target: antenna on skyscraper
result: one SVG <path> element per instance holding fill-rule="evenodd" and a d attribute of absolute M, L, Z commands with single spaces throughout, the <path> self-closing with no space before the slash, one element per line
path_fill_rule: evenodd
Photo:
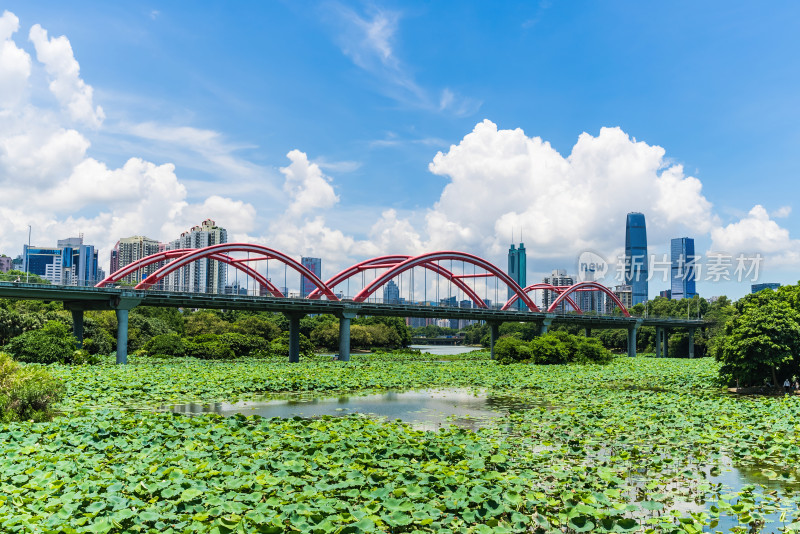
<path fill-rule="evenodd" d="M 514 241 L 513 232 L 513 226 L 512 229 L 511 243 L 513 246 Z"/>

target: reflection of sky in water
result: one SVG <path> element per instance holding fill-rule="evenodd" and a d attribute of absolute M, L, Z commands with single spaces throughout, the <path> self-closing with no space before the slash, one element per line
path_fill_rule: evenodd
<path fill-rule="evenodd" d="M 250 402 L 202 404 L 188 404 L 170 407 L 173 412 L 190 414 L 215 413 L 225 416 L 237 414 L 287 418 L 298 416 L 302 417 L 337 416 L 356 413 L 386 418 L 390 420 L 398 419 L 411 424 L 420 430 L 436 430 L 443 425 L 452 424 L 472 429 L 479 427 L 483 420 L 499 417 L 513 410 L 529 408 L 532 404 L 523 404 L 506 397 L 491 397 L 465 389 L 448 389 L 401 392 L 388 392 L 376 395 L 327 397 L 292 396 L 260 402 Z"/>
<path fill-rule="evenodd" d="M 461 346 L 435 345 L 412 345 L 408 348 L 420 350 L 420 351 L 434 355 L 454 355 L 466 353 L 478 350 L 483 350 L 479 347 Z"/>
<path fill-rule="evenodd" d="M 215 413 L 225 416 L 237 414 L 287 418 L 298 416 L 302 417 L 337 416 L 355 414 L 403 421 L 420 430 L 436 430 L 446 425 L 453 424 L 473 430 L 511 412 L 529 409 L 547 404 L 520 400 L 512 396 L 492 396 L 465 389 L 431 389 L 422 391 L 394 392 L 363 396 L 316 397 L 308 394 L 291 394 L 271 397 L 267 400 L 208 404 L 187 404 L 170 407 L 171 412 L 192 414 Z M 722 484 L 721 494 L 740 492 L 747 485 L 756 485 L 755 496 L 772 491 L 778 491 L 784 496 L 800 490 L 800 483 L 777 480 L 770 480 L 757 468 L 734 467 L 730 458 L 724 456 L 718 460 L 719 472 L 712 475 L 708 467 L 702 469 L 705 473 L 704 481 L 714 485 Z M 767 524 L 756 532 L 781 532 L 782 527 L 792 522 L 797 516 L 797 504 L 786 498 L 781 507 L 788 510 L 784 522 L 780 521 L 781 511 L 763 516 Z M 700 503 L 681 501 L 678 495 L 671 508 L 684 513 L 706 511 L 717 502 L 714 497 Z M 705 527 L 706 532 L 728 532 L 739 524 L 735 516 L 722 516 L 714 528 Z M 591 462 L 609 454 L 604 449 L 586 458 Z M 684 482 L 669 484 L 668 491 L 679 493 Z M 634 486 L 647 484 L 647 480 L 634 482 Z M 513 433 L 513 427 L 504 427 L 504 431 Z M 436 349 L 459 349 L 463 347 L 446 347 Z M 727 501 L 734 505 L 737 500 Z"/>

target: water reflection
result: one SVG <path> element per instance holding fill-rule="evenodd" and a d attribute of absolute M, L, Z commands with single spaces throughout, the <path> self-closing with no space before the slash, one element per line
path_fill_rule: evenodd
<path fill-rule="evenodd" d="M 371 416 L 404 421 L 421 430 L 437 430 L 444 425 L 453 424 L 473 430 L 485 425 L 488 421 L 515 411 L 529 409 L 536 405 L 510 396 L 492 396 L 464 389 L 445 389 L 398 392 L 391 391 L 380 394 L 362 396 L 316 397 L 307 395 L 285 395 L 261 400 L 232 403 L 186 404 L 172 406 L 166 409 L 175 413 L 195 414 L 216 413 L 227 417 L 235 414 L 258 415 L 267 418 L 275 417 L 288 418 L 297 416 L 302 417 L 339 416 L 356 413 Z"/>

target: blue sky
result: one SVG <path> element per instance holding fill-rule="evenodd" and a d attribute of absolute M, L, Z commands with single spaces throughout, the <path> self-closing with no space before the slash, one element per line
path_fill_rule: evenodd
<path fill-rule="evenodd" d="M 590 249 L 612 259 L 624 243 L 625 212 L 642 211 L 647 217 L 652 252 L 667 252 L 669 237 L 695 236 L 698 250 L 764 255 L 762 280 L 795 283 L 800 252 L 798 219 L 793 210 L 800 170 L 800 60 L 797 53 L 800 5 L 793 2 L 753 3 L 521 2 L 237 2 L 11 2 L 2 6 L 17 19 L 16 30 L 3 38 L 30 57 L 25 83 L 0 82 L 4 113 L 16 118 L 0 134 L 0 183 L 12 183 L 29 174 L 25 187 L 0 199 L 0 214 L 15 223 L 0 239 L 0 252 L 18 254 L 30 223 L 44 242 L 82 231 L 106 251 L 120 237 L 142 232 L 162 241 L 210 216 L 238 238 L 269 244 L 294 255 L 321 255 L 331 270 L 375 254 L 453 248 L 477 253 L 503 265 L 511 230 L 522 231 L 529 251 L 529 281 L 559 267 L 573 272 L 578 253 Z M 35 24 L 48 33 L 38 46 L 64 35 L 72 54 L 60 46 L 42 55 L 30 33 Z M 701 284 L 700 294 L 741 296 L 750 284 Z M 67 106 L 78 94 L 87 105 L 80 114 Z M 34 197 L 63 199 L 60 209 L 53 202 L 24 200 Z M 79 77 L 64 66 L 70 57 L 79 67 Z M 60 78 L 70 87 L 53 90 L 51 83 Z M 75 131 L 81 141 L 55 133 Z M 651 293 L 668 286 L 651 282 Z M 93 184 L 112 185 L 98 194 Z"/>

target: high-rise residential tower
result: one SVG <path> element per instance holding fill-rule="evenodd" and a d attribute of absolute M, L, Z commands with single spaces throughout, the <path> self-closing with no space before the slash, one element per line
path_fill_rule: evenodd
<path fill-rule="evenodd" d="M 166 277 L 164 286 L 167 290 L 213 293 L 223 293 L 227 282 L 227 272 L 225 267 L 220 261 L 203 258 L 178 269 Z M 167 244 L 164 248 L 168 250 L 205 248 L 209 246 L 227 243 L 227 230 L 216 225 L 214 220 L 206 219 L 200 225 L 192 227 L 189 231 L 183 232 L 179 238 Z"/>
<path fill-rule="evenodd" d="M 671 240 L 671 288 L 670 299 L 679 300 L 685 298 L 693 298 L 696 294 L 695 275 L 695 252 L 694 241 L 692 238 L 685 237 L 681 238 L 676 238 Z"/>
<path fill-rule="evenodd" d="M 625 248 L 625 270 L 624 277 L 625 285 L 630 285 L 632 293 L 631 298 L 632 305 L 645 302 L 648 298 L 648 268 L 647 245 L 645 215 L 637 212 L 627 213 Z"/>
<path fill-rule="evenodd" d="M 159 252 L 159 242 L 144 236 L 134 236 L 120 239 L 115 246 L 111 254 L 110 269 L 112 273 L 119 269 L 128 265 L 145 257 Z M 137 283 L 157 270 L 163 264 L 152 264 L 125 277 L 121 281 L 132 283 Z"/>
<path fill-rule="evenodd" d="M 570 286 L 575 283 L 575 279 L 567 274 L 566 270 L 557 269 L 552 271 L 552 275 L 543 277 L 543 283 L 549 284 L 555 286 Z M 559 295 L 555 292 L 550 290 L 543 290 L 542 310 L 547 310 Z M 563 313 L 568 309 L 571 311 L 571 307 L 563 300 L 558 306 L 556 312 Z"/>
<path fill-rule="evenodd" d="M 321 259 L 312 257 L 301 257 L 301 264 L 313 273 L 319 278 L 321 278 Z M 301 297 L 306 298 L 310 293 L 316 289 L 316 285 L 309 279 L 305 276 L 301 276 Z"/>
<path fill-rule="evenodd" d="M 523 242 L 519 244 L 519 248 L 515 248 L 514 244 L 512 243 L 508 252 L 508 267 L 507 274 L 522 288 L 526 288 L 526 274 L 527 270 L 526 255 L 526 250 Z M 524 302 L 518 299 L 512 307 L 520 310 L 525 308 Z M 508 290 L 508 300 L 516 293 L 509 287 Z"/>
<path fill-rule="evenodd" d="M 400 304 L 400 291 L 398 286 L 393 280 L 389 280 L 389 282 L 384 286 L 383 297 L 383 302 L 387 304 Z"/>

